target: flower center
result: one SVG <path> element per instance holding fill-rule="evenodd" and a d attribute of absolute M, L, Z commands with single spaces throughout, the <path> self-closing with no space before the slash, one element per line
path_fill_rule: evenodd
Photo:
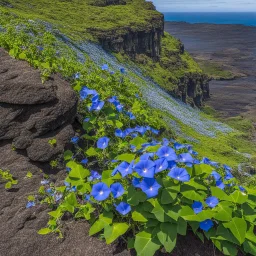
<path fill-rule="evenodd" d="M 101 190 L 99 194 L 101 195 L 105 192 L 102 191 Z"/>
<path fill-rule="evenodd" d="M 167 152 L 165 155 L 166 157 L 170 155 L 168 154 Z"/>
<path fill-rule="evenodd" d="M 162 169 L 162 165 L 158 168 L 161 169 Z"/>
<path fill-rule="evenodd" d="M 153 187 L 150 187 L 150 191 L 154 190 L 153 189 Z"/>
<path fill-rule="evenodd" d="M 145 174 L 147 171 L 147 169 L 145 167 L 143 171 Z"/>

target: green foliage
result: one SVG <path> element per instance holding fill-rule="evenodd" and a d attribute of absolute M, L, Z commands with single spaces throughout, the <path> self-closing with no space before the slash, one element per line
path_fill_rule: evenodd
<path fill-rule="evenodd" d="M 53 147 L 57 145 L 57 140 L 55 139 L 51 139 L 47 142 Z"/>
<path fill-rule="evenodd" d="M 9 170 L 5 170 L 5 171 L 1 169 L 0 170 L 0 182 L 2 179 L 5 183 L 5 189 L 11 189 L 13 185 L 17 185 L 18 184 L 18 180 L 13 177 Z"/>

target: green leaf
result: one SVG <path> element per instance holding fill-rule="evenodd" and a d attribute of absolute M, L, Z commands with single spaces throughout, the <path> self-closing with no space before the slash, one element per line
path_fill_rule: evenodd
<path fill-rule="evenodd" d="M 101 231 L 105 227 L 105 223 L 100 220 L 98 220 L 90 227 L 89 234 L 91 236 Z"/>
<path fill-rule="evenodd" d="M 185 182 L 187 183 L 185 184 L 195 188 L 197 190 L 207 190 L 207 187 L 202 183 L 197 182 L 193 179 L 192 178 L 189 182 Z"/>
<path fill-rule="evenodd" d="M 235 217 L 231 220 L 231 221 L 227 223 L 223 223 L 224 227 L 229 228 L 230 230 L 239 242 L 241 245 L 244 242 L 246 233 L 247 225 L 245 220 L 241 218 Z"/>
<path fill-rule="evenodd" d="M 135 240 L 134 247 L 136 251 L 138 256 L 153 256 L 155 253 L 160 247 L 159 241 L 157 241 L 157 239 L 152 238 L 152 234 L 149 233 L 145 231 L 141 231 L 143 232 L 140 232 L 136 235 Z"/>
<path fill-rule="evenodd" d="M 72 151 L 68 150 L 64 152 L 64 160 L 67 161 L 71 159 L 73 155 Z"/>
<path fill-rule="evenodd" d="M 90 147 L 85 153 L 87 153 L 85 154 L 89 156 L 89 157 L 93 156 L 97 156 L 98 154 L 98 153 L 94 147 Z"/>
<path fill-rule="evenodd" d="M 167 188 L 166 188 L 162 190 L 161 199 L 161 203 L 164 204 L 169 204 L 175 201 L 176 197 L 177 197 L 177 193 L 174 192 L 173 193 L 171 189 Z"/>
<path fill-rule="evenodd" d="M 161 222 L 164 222 L 171 221 L 171 218 L 168 216 L 167 215 L 165 210 L 162 205 L 160 205 L 158 201 L 155 201 L 155 205 L 152 211 L 153 215 L 154 214 L 156 218 L 157 219 Z"/>
<path fill-rule="evenodd" d="M 203 197 L 198 193 L 195 190 L 195 188 L 189 186 L 188 185 L 185 189 L 186 189 L 185 191 L 183 190 L 183 192 L 181 192 L 182 195 L 187 198 L 191 200 L 198 201 L 203 201 Z M 190 189 L 188 189 L 188 187 L 192 188 Z M 182 189 L 184 189 L 184 187 L 183 185 L 183 188 Z"/>
<path fill-rule="evenodd" d="M 135 158 L 135 154 L 122 154 L 116 157 L 116 160 L 125 161 L 129 163 L 131 163 Z"/>
<path fill-rule="evenodd" d="M 213 187 L 213 186 L 209 189 L 211 189 L 212 196 L 214 196 L 221 200 L 230 201 L 230 198 L 229 197 L 224 191 L 217 187 Z"/>
<path fill-rule="evenodd" d="M 79 180 L 83 180 L 90 175 L 90 174 L 89 170 L 85 169 L 82 165 L 75 163 L 77 162 L 71 161 L 67 163 L 67 167 L 71 168 L 71 170 L 69 174 L 69 178 L 72 179 Z"/>
<path fill-rule="evenodd" d="M 141 191 L 137 191 L 133 186 L 129 186 L 131 187 L 128 187 L 127 202 L 128 203 L 133 206 L 137 206 L 140 202 L 142 202 L 146 201 L 147 197 L 146 194 Z"/>
<path fill-rule="evenodd" d="M 139 149 L 143 146 L 141 145 L 147 143 L 147 140 L 144 140 L 144 139 L 140 137 L 138 137 L 134 138 L 134 139 L 130 141 L 130 145 L 132 145 L 136 146 L 137 149 Z"/>
<path fill-rule="evenodd" d="M 10 189 L 12 186 L 12 182 L 10 181 L 5 184 L 5 189 Z"/>
<path fill-rule="evenodd" d="M 187 227 L 187 223 L 183 218 L 179 217 L 177 224 L 177 233 L 181 235 L 185 235 L 184 236 L 186 235 Z"/>
<path fill-rule="evenodd" d="M 243 193 L 242 192 L 237 190 L 238 191 L 233 192 L 230 196 L 230 197 L 232 201 L 232 202 L 236 203 L 241 204 L 245 203 L 247 201 L 248 195 Z"/>
<path fill-rule="evenodd" d="M 29 171 L 28 173 L 27 171 L 26 178 L 32 178 L 33 176 L 33 174 Z"/>
<path fill-rule="evenodd" d="M 247 240 L 245 240 L 244 244 L 243 242 L 243 247 L 246 253 L 249 253 L 251 255 L 256 256 L 256 245 L 253 243 Z"/>
<path fill-rule="evenodd" d="M 221 201 L 215 209 L 216 213 L 214 218 L 220 221 L 230 221 L 232 218 L 232 204 L 229 202 L 223 201 L 222 203 Z"/>
<path fill-rule="evenodd" d="M 123 123 L 118 120 L 116 120 L 115 123 L 117 128 L 119 128 L 119 129 L 123 127 Z"/>
<path fill-rule="evenodd" d="M 124 234 L 125 234 L 129 227 L 130 226 L 126 223 L 113 223 L 113 225 L 111 225 L 105 226 L 104 231 L 104 236 L 106 240 L 106 243 L 109 244 L 116 240 L 119 237 Z"/>
<path fill-rule="evenodd" d="M 46 235 L 52 232 L 52 230 L 48 228 L 43 228 L 39 230 L 38 233 L 38 234 L 42 235 Z"/>
<path fill-rule="evenodd" d="M 194 221 L 198 222 L 200 221 L 198 217 L 194 212 L 189 206 L 182 206 L 180 213 L 180 215 L 184 220 L 189 221 Z"/>
<path fill-rule="evenodd" d="M 232 255 L 237 255 L 238 250 L 237 249 L 235 245 L 227 241 L 224 241 L 220 244 L 222 244 L 222 248 L 223 252 L 225 255 L 229 255 L 234 256 Z"/>
<path fill-rule="evenodd" d="M 166 251 L 170 253 L 175 247 L 176 243 L 177 235 L 177 225 L 175 224 L 170 223 L 166 222 L 168 223 L 161 223 L 160 226 L 160 232 L 157 233 L 157 236 L 162 245 L 165 247 Z"/>
<path fill-rule="evenodd" d="M 128 249 L 133 249 L 134 247 L 135 239 L 133 238 L 128 237 L 128 240 L 127 245 Z"/>
<path fill-rule="evenodd" d="M 147 222 L 148 220 L 148 219 L 144 217 L 142 213 L 135 211 L 132 213 L 132 218 L 134 221 L 143 222 Z"/>
<path fill-rule="evenodd" d="M 175 192 L 180 192 L 180 185 L 177 181 L 177 184 L 176 181 L 174 181 L 168 177 L 164 179 L 161 178 L 162 182 L 163 182 L 163 186 L 166 188 L 168 188 L 168 190 Z"/>

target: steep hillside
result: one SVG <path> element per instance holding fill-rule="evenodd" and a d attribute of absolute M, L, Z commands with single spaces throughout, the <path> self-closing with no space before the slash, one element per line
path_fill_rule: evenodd
<path fill-rule="evenodd" d="M 146 75 L 152 77 L 165 91 L 187 103 L 201 107 L 204 98 L 208 96 L 209 92 L 208 83 L 209 81 L 207 76 L 203 75 L 201 70 L 197 64 L 184 49 L 183 45 L 178 41 L 167 34 L 164 35 L 164 19 L 162 14 L 156 11 L 152 3 L 142 0 L 124 1 L 86 0 L 81 2 L 77 0 L 67 1 L 57 1 L 53 2 L 48 0 L 39 1 L 35 0 L 30 1 L 26 0 L 9 0 L 1 3 L 15 13 L 20 14 L 30 19 L 41 19 L 55 25 L 59 30 L 74 39 L 79 41 L 89 39 L 100 43 L 104 49 L 115 53 L 119 53 L 122 58 L 139 64 L 144 70 Z M 63 13 L 63 10 L 68 10 L 68 14 Z"/>

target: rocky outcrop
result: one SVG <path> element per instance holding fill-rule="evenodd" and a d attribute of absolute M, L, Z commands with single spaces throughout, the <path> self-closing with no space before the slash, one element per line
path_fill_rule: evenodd
<path fill-rule="evenodd" d="M 27 63 L 13 59 L 2 49 L 0 49 L 0 89 L 1 93 L 0 98 L 0 141 L 10 140 L 16 149 L 25 150 L 29 158 L 34 161 L 47 162 L 63 152 L 65 146 L 74 133 L 71 125 L 76 115 L 77 102 L 77 98 L 75 93 L 66 81 L 62 79 L 57 75 L 53 76 L 43 84 L 42 84 L 39 70 L 32 69 Z M 49 145 L 48 141 L 54 137 L 57 141 L 56 146 Z"/>

